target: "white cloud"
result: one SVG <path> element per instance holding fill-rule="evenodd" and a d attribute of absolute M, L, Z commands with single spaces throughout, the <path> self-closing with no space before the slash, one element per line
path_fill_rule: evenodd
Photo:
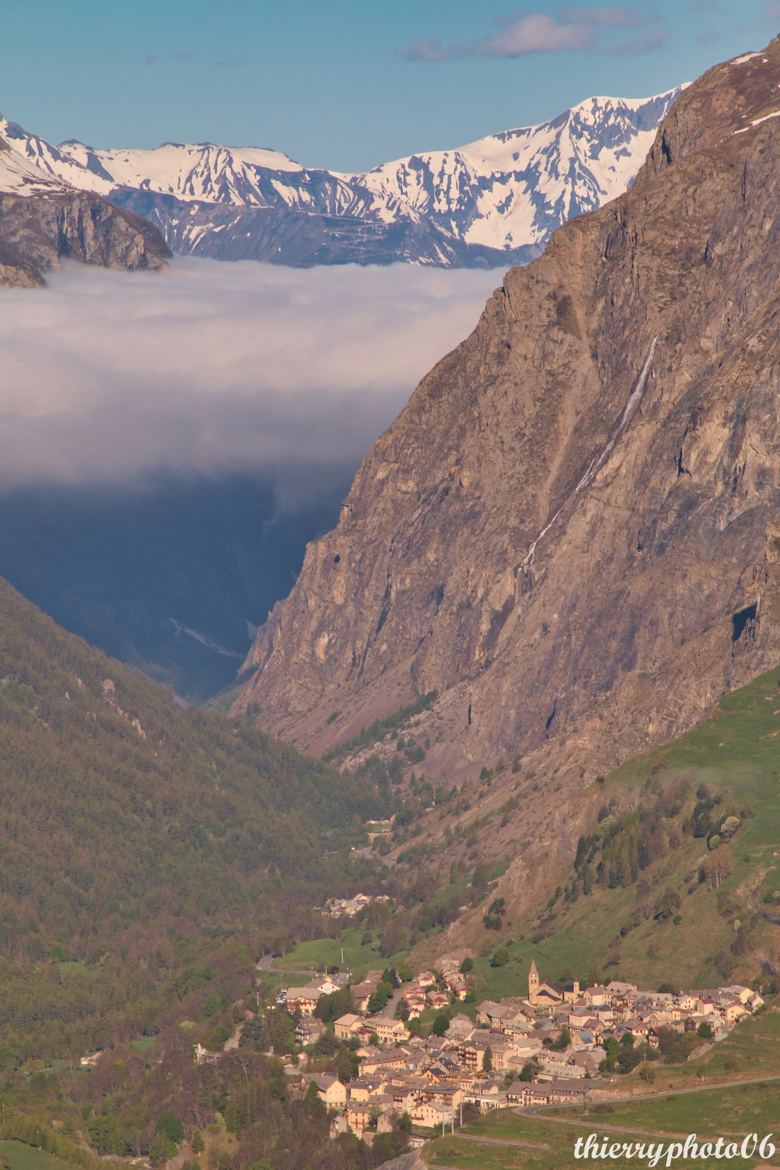
<path fill-rule="evenodd" d="M 130 275 L 67 265 L 43 291 L 0 290 L 0 483 L 120 481 L 164 469 L 217 472 L 230 468 L 267 468 L 283 482 L 310 476 L 312 468 L 330 469 L 356 463 L 375 437 L 391 421 L 421 376 L 474 327 L 486 297 L 501 281 L 501 272 L 425 270 L 411 267 L 291 269 L 257 264 L 178 260 L 164 273 Z"/>
<path fill-rule="evenodd" d="M 432 62 L 472 57 L 512 58 L 534 53 L 575 50 L 587 47 L 593 40 L 593 29 L 587 21 L 560 21 L 544 13 L 528 13 L 510 22 L 496 35 L 460 44 L 444 45 L 438 41 L 418 39 L 401 52 L 407 59 Z"/>
<path fill-rule="evenodd" d="M 529 13 L 511 22 L 498 34 L 481 43 L 479 56 L 513 57 L 533 53 L 562 51 L 583 48 L 590 44 L 594 36 L 588 22 L 577 20 L 560 22 L 545 13 Z"/>
<path fill-rule="evenodd" d="M 559 17 L 543 12 L 529 12 L 505 22 L 502 30 L 494 35 L 449 45 L 437 40 L 417 39 L 400 51 L 407 59 L 425 62 L 441 62 L 466 58 L 515 58 L 531 54 L 565 52 L 589 49 L 600 51 L 628 53 L 643 53 L 658 47 L 667 40 L 666 28 L 616 44 L 609 39 L 608 34 L 658 21 L 658 13 L 653 5 L 643 5 L 638 8 L 626 5 L 567 7 Z"/>

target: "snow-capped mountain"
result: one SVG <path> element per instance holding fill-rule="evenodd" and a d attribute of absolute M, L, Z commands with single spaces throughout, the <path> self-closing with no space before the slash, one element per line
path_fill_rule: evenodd
<path fill-rule="evenodd" d="M 79 188 L 58 177 L 51 168 L 39 166 L 33 157 L 12 148 L 0 133 L 0 287 L 39 287 L 45 283 L 45 274 L 64 257 L 85 263 L 124 269 L 162 268 L 171 254 L 157 228 L 143 219 L 128 213 L 93 191 Z"/>
<path fill-rule="evenodd" d="M 591 97 L 548 122 L 498 133 L 452 150 L 418 153 L 354 175 L 304 167 L 282 152 L 267 149 L 167 143 L 153 150 L 95 149 L 74 140 L 55 146 L 11 123 L 0 121 L 0 132 L 18 155 L 41 176 L 98 193 L 158 224 L 175 252 L 224 259 L 251 258 L 298 265 L 347 262 L 386 263 L 400 260 L 443 266 L 504 264 L 529 260 L 542 249 L 552 231 L 569 217 L 595 209 L 627 188 L 647 153 L 659 123 L 680 88 L 646 99 Z"/>
<path fill-rule="evenodd" d="M 64 188 L 63 182 L 49 172 L 43 170 L 18 151 L 11 148 L 10 144 L 0 135 L 0 194 L 37 195 L 46 192 L 59 191 Z M 0 123 L 0 131 L 4 125 Z"/>

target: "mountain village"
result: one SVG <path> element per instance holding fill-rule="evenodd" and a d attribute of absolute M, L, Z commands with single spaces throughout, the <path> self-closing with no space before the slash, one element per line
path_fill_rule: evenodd
<path fill-rule="evenodd" d="M 303 1050 L 296 1064 L 288 1064 L 287 1073 L 299 1077 L 300 1093 L 310 1092 L 313 1085 L 332 1116 L 333 1135 L 349 1131 L 370 1142 L 374 1134 L 391 1131 L 406 1114 L 415 1130 L 412 1145 L 424 1141 L 424 1131 L 447 1131 L 463 1123 L 464 1106 L 483 1113 L 502 1108 L 585 1103 L 608 1097 L 609 1074 L 620 1071 L 610 1059 L 610 1052 L 640 1049 L 652 1060 L 666 1040 L 692 1033 L 689 1052 L 725 1038 L 737 1023 L 755 1013 L 765 1002 L 755 990 L 741 985 L 681 992 L 649 991 L 619 980 L 582 989 L 577 981 L 565 991 L 542 979 L 533 961 L 529 969 L 526 994 L 477 1004 L 474 1018 L 456 1008 L 470 996 L 469 963 L 452 958 L 398 986 L 382 1010 L 377 1011 L 375 997 L 384 974 L 373 970 L 355 984 L 344 971 L 321 976 L 305 986 L 281 990 L 271 1010 L 287 1010 L 296 1020 L 295 1036 Z M 324 1036 L 328 1026 L 314 1013 L 323 998 L 348 989 L 354 1008 L 332 1021 L 335 1038 L 355 1049 L 360 1072 L 346 1083 L 331 1073 L 307 1071 L 313 1046 Z M 422 1035 L 413 1023 L 432 1010 L 439 1013 L 429 1035 Z"/>

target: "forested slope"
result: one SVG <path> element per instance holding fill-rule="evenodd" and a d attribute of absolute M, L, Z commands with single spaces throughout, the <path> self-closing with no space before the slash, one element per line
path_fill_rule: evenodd
<path fill-rule="evenodd" d="M 175 1001 L 179 1012 L 216 969 L 231 970 L 239 991 L 245 988 L 254 959 L 262 949 L 307 928 L 314 904 L 347 877 L 347 853 L 338 847 L 354 837 L 364 819 L 383 811 L 383 801 L 370 787 L 307 760 L 240 721 L 179 706 L 169 692 L 61 630 L 4 582 L 0 582 L 0 953 L 2 1052 L 16 1056 L 68 1053 L 74 1044 L 100 1045 L 116 1034 L 153 1030 Z"/>

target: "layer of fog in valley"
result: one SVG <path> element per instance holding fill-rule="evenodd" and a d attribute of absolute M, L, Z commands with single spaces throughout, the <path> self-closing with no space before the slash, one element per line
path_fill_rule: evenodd
<path fill-rule="evenodd" d="M 65 626 L 195 698 L 202 698 L 231 682 L 255 626 L 292 585 L 308 541 L 335 523 L 341 499 L 362 456 L 403 404 L 419 378 L 471 329 L 501 273 L 429 270 L 410 267 L 289 269 L 255 264 L 178 260 L 163 274 L 112 273 L 69 265 L 53 275 L 46 291 L 4 290 L 0 293 L 0 572 Z"/>

